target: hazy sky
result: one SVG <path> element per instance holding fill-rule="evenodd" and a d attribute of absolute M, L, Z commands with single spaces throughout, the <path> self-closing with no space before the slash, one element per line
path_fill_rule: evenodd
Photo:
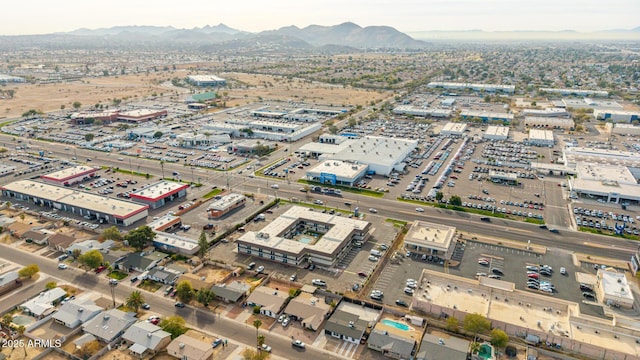
<path fill-rule="evenodd" d="M 478 29 L 490 31 L 509 30 L 563 30 L 592 31 L 612 29 L 627 29 L 640 26 L 640 0 L 398 0 L 236 0 L 226 1 L 204 0 L 171 1 L 163 0 L 112 0 L 99 2 L 94 0 L 19 0 L 3 6 L 3 15 L 0 24 L 0 35 L 35 34 L 69 31 L 84 27 L 93 29 L 121 25 L 169 25 L 180 28 L 191 28 L 222 23 L 237 29 L 255 32 L 291 25 L 302 27 L 312 24 L 333 25 L 348 21 L 364 26 L 377 25 L 389 25 L 405 33 L 426 30 L 461 30 Z"/>

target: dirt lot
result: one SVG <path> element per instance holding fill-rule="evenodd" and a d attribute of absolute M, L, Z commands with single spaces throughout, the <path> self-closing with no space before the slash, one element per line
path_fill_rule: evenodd
<path fill-rule="evenodd" d="M 207 280 L 212 282 L 217 283 L 221 282 L 230 272 L 229 270 L 217 268 L 208 267 L 204 267 L 196 273 L 199 276 L 205 276 Z"/>

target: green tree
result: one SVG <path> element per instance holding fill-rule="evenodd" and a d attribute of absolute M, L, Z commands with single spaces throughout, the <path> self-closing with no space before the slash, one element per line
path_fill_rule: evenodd
<path fill-rule="evenodd" d="M 128 308 L 133 310 L 137 313 L 139 309 L 145 302 L 144 298 L 141 292 L 137 290 L 135 290 L 128 296 L 125 303 Z"/>
<path fill-rule="evenodd" d="M 102 253 L 96 249 L 87 251 L 78 257 L 78 262 L 83 265 L 90 269 L 94 269 L 103 263 L 104 259 Z"/>
<path fill-rule="evenodd" d="M 184 280 L 184 281 L 179 282 L 176 287 L 176 295 L 180 301 L 186 303 L 192 300 L 193 299 L 195 294 L 193 288 L 191 284 L 188 280 Z"/>
<path fill-rule="evenodd" d="M 77 260 L 80 256 L 82 254 L 80 249 L 74 249 L 71 254 L 73 258 Z"/>
<path fill-rule="evenodd" d="M 12 322 L 13 318 L 11 314 L 5 314 L 0 321 L 0 322 L 5 329 L 8 329 Z"/>
<path fill-rule="evenodd" d="M 493 346 L 499 349 L 502 349 L 506 347 L 509 341 L 509 337 L 503 330 L 496 328 L 491 331 L 491 339 L 490 341 Z"/>
<path fill-rule="evenodd" d="M 124 238 L 123 237 L 119 229 L 114 225 L 114 226 L 108 228 L 104 230 L 103 229 L 102 235 L 101 233 L 103 239 L 108 240 L 115 240 L 120 241 Z"/>
<path fill-rule="evenodd" d="M 40 271 L 38 265 L 34 264 L 31 264 L 24 267 L 18 271 L 18 275 L 21 277 L 26 278 L 31 278 Z"/>
<path fill-rule="evenodd" d="M 199 238 L 198 242 L 199 248 L 199 255 L 201 259 L 204 259 L 208 249 L 209 244 L 208 243 L 205 231 L 203 230 L 200 235 Z"/>
<path fill-rule="evenodd" d="M 162 319 L 159 325 L 163 330 L 171 334 L 171 338 L 174 339 L 179 336 L 183 334 L 187 331 L 186 322 L 182 317 L 178 316 L 170 316 Z"/>
<path fill-rule="evenodd" d="M 75 110 L 76 108 L 76 110 L 80 108 L 83 105 L 78 101 L 74 101 L 72 105 Z"/>
<path fill-rule="evenodd" d="M 158 139 L 162 137 L 163 135 L 164 134 L 160 131 L 156 131 L 153 136 L 153 138 Z"/>
<path fill-rule="evenodd" d="M 475 341 L 473 342 L 472 342 L 470 346 L 470 350 L 471 354 L 475 354 L 479 352 L 481 343 Z"/>
<path fill-rule="evenodd" d="M 140 251 L 146 247 L 148 243 L 152 241 L 156 237 L 156 233 L 148 226 L 146 225 L 138 228 L 129 232 L 124 238 L 128 243 L 131 246 Z"/>
<path fill-rule="evenodd" d="M 454 206 L 460 206 L 462 205 L 462 201 L 459 195 L 454 195 L 450 197 L 450 204 Z"/>
<path fill-rule="evenodd" d="M 57 287 L 57 283 L 54 281 L 50 281 L 52 282 L 48 282 L 45 286 L 45 289 L 49 290 L 53 289 Z"/>
<path fill-rule="evenodd" d="M 262 323 L 262 321 L 258 319 L 257 319 L 253 321 L 253 325 L 256 329 L 256 340 L 259 347 L 259 328 L 261 327 Z"/>
<path fill-rule="evenodd" d="M 95 134 L 88 133 L 86 135 L 85 133 L 84 139 L 85 137 L 85 141 L 89 142 L 93 140 L 95 136 L 93 135 Z"/>
<path fill-rule="evenodd" d="M 215 299 L 215 294 L 214 292 L 210 290 L 205 288 L 202 288 L 196 292 L 196 300 L 206 307 Z"/>
<path fill-rule="evenodd" d="M 475 338 L 478 333 L 481 333 L 489 330 L 491 325 L 489 320 L 481 314 L 474 313 L 472 314 L 467 314 L 463 321 L 463 328 L 467 331 L 473 333 Z"/>
<path fill-rule="evenodd" d="M 451 316 L 447 318 L 446 323 L 446 329 L 450 331 L 457 332 L 459 329 L 459 320 L 456 318 L 452 316 Z"/>
<path fill-rule="evenodd" d="M 436 197 L 435 195 L 436 201 L 440 202 L 443 199 L 444 195 L 442 192 L 438 191 L 437 193 L 436 191 Z"/>
<path fill-rule="evenodd" d="M 334 125 L 330 125 L 328 128 L 328 130 L 331 134 L 335 134 L 337 133 L 339 129 Z"/>

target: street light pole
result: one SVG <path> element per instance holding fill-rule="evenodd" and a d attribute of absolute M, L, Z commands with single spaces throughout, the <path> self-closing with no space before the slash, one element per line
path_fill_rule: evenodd
<path fill-rule="evenodd" d="M 112 298 L 113 304 L 113 308 L 117 307 L 116 306 L 115 295 L 115 289 L 117 285 L 117 282 L 111 282 L 110 280 L 109 286 Z"/>

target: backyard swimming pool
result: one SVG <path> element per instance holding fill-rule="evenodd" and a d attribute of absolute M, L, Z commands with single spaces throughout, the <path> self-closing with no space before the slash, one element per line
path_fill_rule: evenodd
<path fill-rule="evenodd" d="M 391 326 L 404 331 L 408 331 L 410 329 L 408 325 L 401 323 L 388 319 L 383 319 L 381 322 L 386 325 Z"/>
<path fill-rule="evenodd" d="M 32 317 L 25 315 L 17 315 L 13 317 L 12 322 L 17 325 L 20 325 L 25 326 L 30 324 L 36 320 Z"/>

